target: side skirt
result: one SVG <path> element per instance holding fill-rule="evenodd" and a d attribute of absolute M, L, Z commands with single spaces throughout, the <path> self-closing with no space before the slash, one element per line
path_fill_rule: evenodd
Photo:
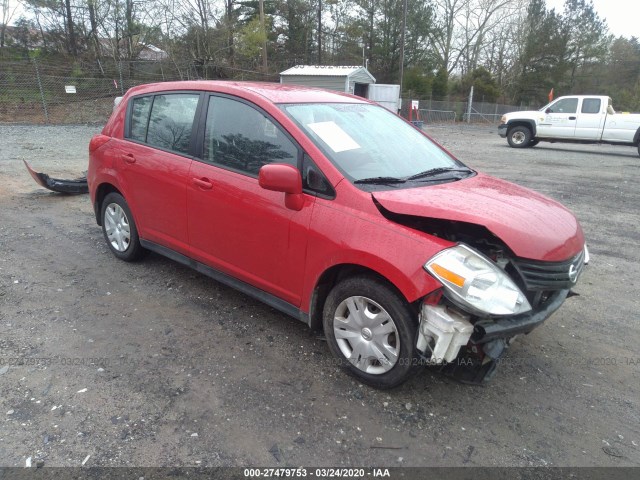
<path fill-rule="evenodd" d="M 309 325 L 310 320 L 308 314 L 302 311 L 297 307 L 271 294 L 233 277 L 166 247 L 146 240 L 140 239 L 141 244 L 145 248 L 191 268 L 219 282 L 235 289 L 276 309 Z"/>

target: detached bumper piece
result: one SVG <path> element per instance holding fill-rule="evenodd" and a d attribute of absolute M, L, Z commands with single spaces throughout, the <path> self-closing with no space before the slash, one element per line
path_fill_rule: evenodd
<path fill-rule="evenodd" d="M 37 172 L 31 168 L 31 167 L 27 162 L 23 160 L 26 167 L 33 179 L 41 186 L 49 190 L 60 193 L 69 194 L 83 194 L 88 193 L 88 186 L 86 176 L 80 178 L 69 180 L 52 178 L 46 174 Z"/>

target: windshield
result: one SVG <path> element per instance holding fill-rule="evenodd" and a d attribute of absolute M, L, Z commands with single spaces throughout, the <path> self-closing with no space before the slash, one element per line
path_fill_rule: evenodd
<path fill-rule="evenodd" d="M 434 181 L 434 177 L 452 176 L 454 171 L 459 180 L 460 172 L 473 173 L 461 163 L 454 159 L 425 136 L 398 117 L 380 106 L 364 104 L 295 104 L 282 106 L 286 111 L 348 179 L 357 184 L 375 183 L 396 186 L 403 183 Z"/>

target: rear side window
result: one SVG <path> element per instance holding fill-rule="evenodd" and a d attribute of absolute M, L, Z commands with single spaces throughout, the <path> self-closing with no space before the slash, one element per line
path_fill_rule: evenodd
<path fill-rule="evenodd" d="M 127 138 L 153 146 L 183 154 L 188 154 L 194 119 L 200 96 L 198 93 L 172 93 L 168 94 L 151 95 L 133 98 L 131 102 L 131 109 L 129 114 Z"/>
<path fill-rule="evenodd" d="M 271 163 L 285 163 L 297 166 L 298 149 L 279 127 L 264 114 L 245 103 L 227 98 L 211 96 L 209 103 L 205 130 L 204 161 L 255 176 L 263 165 Z"/>
<path fill-rule="evenodd" d="M 142 142 L 146 142 L 147 128 L 149 115 L 153 98 L 151 95 L 146 97 L 142 97 L 134 98 L 132 108 L 130 124 L 130 133 L 129 138 Z"/>
<path fill-rule="evenodd" d="M 199 94 L 166 94 L 155 96 L 152 105 L 146 140 L 149 145 L 181 153 L 188 154 L 191 135 L 196 110 L 199 98 Z"/>
<path fill-rule="evenodd" d="M 585 98 L 582 105 L 581 113 L 594 114 L 600 113 L 601 99 Z"/>

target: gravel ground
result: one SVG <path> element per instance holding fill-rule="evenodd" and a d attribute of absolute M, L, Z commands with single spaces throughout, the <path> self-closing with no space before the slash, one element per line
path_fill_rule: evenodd
<path fill-rule="evenodd" d="M 29 457 L 33 465 L 72 466 L 293 466 L 640 466 L 640 366 L 638 313 L 640 196 L 635 177 L 640 171 L 637 150 L 625 147 L 542 144 L 527 150 L 511 150 L 492 128 L 429 128 L 430 133 L 470 166 L 542 192 L 566 204 L 581 219 L 593 259 L 567 303 L 543 326 L 514 343 L 494 380 L 484 387 L 465 386 L 427 369 L 398 389 L 384 392 L 365 387 L 333 367 L 327 345 L 303 324 L 199 274 L 154 254 L 138 265 L 117 261 L 108 251 L 86 195 L 71 197 L 51 193 L 35 185 L 22 164 L 23 158 L 53 176 L 73 178 L 86 169 L 88 142 L 99 126 L 0 126 L 0 466 L 24 466 Z"/>

